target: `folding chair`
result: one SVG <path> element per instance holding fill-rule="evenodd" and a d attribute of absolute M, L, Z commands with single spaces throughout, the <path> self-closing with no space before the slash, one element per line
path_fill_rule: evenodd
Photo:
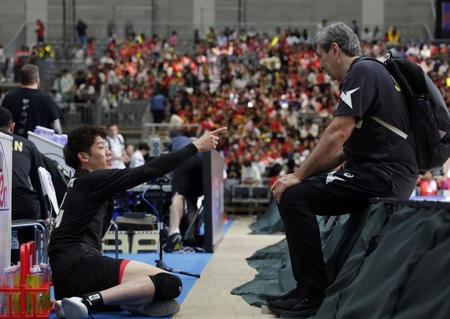
<path fill-rule="evenodd" d="M 251 190 L 251 186 L 245 185 L 234 185 L 232 189 L 232 202 L 235 203 L 249 203 L 251 195 L 250 190 Z"/>
<path fill-rule="evenodd" d="M 57 200 L 56 193 L 52 180 L 51 174 L 43 167 L 39 167 L 38 170 L 39 177 L 44 197 L 46 196 L 50 205 L 50 209 L 51 217 L 56 216 L 59 214 L 59 205 Z"/>
<path fill-rule="evenodd" d="M 251 190 L 251 197 L 253 202 L 255 203 L 264 204 L 268 204 L 270 201 L 271 196 L 270 189 L 268 186 L 253 186 Z"/>

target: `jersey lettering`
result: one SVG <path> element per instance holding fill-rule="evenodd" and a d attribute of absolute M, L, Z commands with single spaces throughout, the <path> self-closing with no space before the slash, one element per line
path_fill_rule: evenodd
<path fill-rule="evenodd" d="M 14 151 L 18 152 L 22 152 L 23 150 L 23 142 L 21 141 L 14 141 Z"/>

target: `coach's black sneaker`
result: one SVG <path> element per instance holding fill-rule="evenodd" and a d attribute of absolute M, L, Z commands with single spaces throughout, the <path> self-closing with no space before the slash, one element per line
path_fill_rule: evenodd
<path fill-rule="evenodd" d="M 305 297 L 292 297 L 287 299 L 268 302 L 268 308 L 273 312 L 284 317 L 306 317 L 315 315 L 318 311 L 323 301 L 323 298 L 312 299 Z"/>
<path fill-rule="evenodd" d="M 171 252 L 180 250 L 183 246 L 183 239 L 180 233 L 175 233 L 171 235 L 170 235 L 164 247 L 164 251 L 167 252 Z"/>
<path fill-rule="evenodd" d="M 266 296 L 266 300 L 267 302 L 271 302 L 279 300 L 284 300 L 288 299 L 292 297 L 304 297 L 306 296 L 304 291 L 302 289 L 296 288 L 282 295 L 274 296 Z"/>

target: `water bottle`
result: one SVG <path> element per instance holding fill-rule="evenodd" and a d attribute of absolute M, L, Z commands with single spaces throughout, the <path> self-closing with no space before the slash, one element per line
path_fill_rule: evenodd
<path fill-rule="evenodd" d="M 20 262 L 18 262 L 18 264 L 13 266 L 13 286 L 14 288 L 18 288 L 20 287 L 21 269 Z M 20 294 L 18 291 L 17 293 L 13 293 L 12 301 L 13 307 L 13 313 L 19 313 L 20 311 Z"/>
<path fill-rule="evenodd" d="M 54 134 L 51 136 L 51 140 L 56 143 L 59 144 L 60 144 L 59 138 L 59 134 Z"/>
<path fill-rule="evenodd" d="M 39 288 L 41 284 L 41 270 L 39 266 L 35 265 L 30 269 L 30 273 L 27 275 L 26 280 L 26 287 L 29 288 Z M 36 296 L 35 301 L 36 299 L 36 310 L 37 310 L 42 307 L 40 307 L 41 302 L 42 298 L 42 293 L 37 293 L 27 292 L 26 299 L 26 313 L 28 314 L 32 314 L 33 310 L 33 297 L 34 293 Z"/>
<path fill-rule="evenodd" d="M 42 128 L 44 127 L 40 126 L 36 126 L 34 130 L 34 133 L 37 135 L 42 135 Z"/>
<path fill-rule="evenodd" d="M 44 138 L 51 140 L 54 134 L 54 131 L 55 130 L 44 127 L 39 127 L 38 133 L 34 132 Z"/>
<path fill-rule="evenodd" d="M 11 232 L 11 259 L 12 261 L 17 262 L 20 257 L 20 244 L 18 240 L 18 230 L 12 229 Z"/>
<path fill-rule="evenodd" d="M 49 271 L 50 267 L 48 264 L 44 263 L 40 263 L 39 266 L 41 270 L 41 283 L 44 284 L 50 281 Z"/>
<path fill-rule="evenodd" d="M 64 146 L 66 143 L 67 145 L 68 139 L 68 135 L 66 134 L 61 134 L 60 137 L 60 144 Z"/>
<path fill-rule="evenodd" d="M 45 285 L 46 284 L 48 284 L 51 278 L 50 267 L 49 265 L 44 263 L 40 263 L 39 266 L 41 269 L 41 287 Z M 40 307 L 38 308 L 39 312 L 42 312 L 47 310 L 51 308 L 50 295 L 50 287 L 48 287 L 48 290 L 42 293 L 41 299 L 41 303 L 39 305 Z"/>
<path fill-rule="evenodd" d="M 20 278 L 19 265 L 7 267 L 3 269 L 3 285 L 10 288 L 18 288 L 19 286 Z M 17 314 L 19 311 L 19 294 L 17 293 L 3 293 L 2 296 L 3 296 L 2 305 L 3 310 L 2 311 L 6 314 L 10 313 L 13 314 Z M 8 309 L 9 297 L 10 294 L 12 295 L 12 309 Z"/>
<path fill-rule="evenodd" d="M 0 292 L 0 315 L 4 315 L 7 314 L 7 293 L 5 292 Z M 0 275 L 0 287 L 9 287 L 8 282 L 7 273 L 8 275 L 7 269 L 10 267 L 6 267 Z"/>
<path fill-rule="evenodd" d="M 20 249 L 20 245 L 18 239 L 18 231 L 16 230 L 11 230 L 11 250 L 18 250 Z"/>

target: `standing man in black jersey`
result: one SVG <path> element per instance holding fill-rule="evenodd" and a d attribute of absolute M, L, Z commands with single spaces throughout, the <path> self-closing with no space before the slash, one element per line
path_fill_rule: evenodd
<path fill-rule="evenodd" d="M 39 167 L 44 167 L 43 157 L 32 142 L 20 136 L 13 134 L 15 124 L 12 120 L 12 115 L 5 107 L 0 107 L 0 132 L 5 134 L 12 135 L 13 139 L 12 145 L 13 153 L 12 161 L 13 165 L 12 184 L 12 220 L 29 219 L 39 220 L 37 219 L 48 220 L 48 214 L 47 209 L 40 182 L 38 171 Z M 18 242 L 21 244 L 34 240 L 34 229 L 29 228 L 19 229 L 17 233 Z M 11 261 L 16 264 L 20 259 L 19 250 L 13 249 L 11 256 Z"/>
<path fill-rule="evenodd" d="M 268 300 L 268 307 L 277 314 L 283 313 L 296 316 L 310 316 L 317 312 L 323 300 L 325 290 L 328 284 L 324 264 L 319 231 L 316 215 L 336 215 L 362 212 L 370 197 L 392 197 L 407 199 L 414 188 L 417 177 L 417 165 L 414 152 L 408 142 L 379 123 L 380 120 L 405 132 L 409 131 L 408 105 L 398 85 L 383 66 L 375 61 L 360 59 L 361 49 L 357 35 L 345 23 L 336 23 L 326 27 L 317 33 L 315 40 L 315 49 L 323 70 L 342 85 L 342 91 L 334 118 L 323 134 L 318 144 L 297 171 L 279 178 L 273 186 L 272 191 L 279 204 L 279 210 L 284 223 L 294 277 L 297 282 L 297 288 L 285 295 Z"/>
<path fill-rule="evenodd" d="M 181 293 L 181 280 L 177 277 L 153 266 L 141 262 L 109 258 L 101 255 L 101 239 L 109 227 L 113 209 L 113 195 L 145 182 L 152 178 L 162 176 L 171 171 L 198 152 L 205 152 L 215 148 L 219 139 L 218 135 L 227 129 L 223 128 L 205 134 L 194 142 L 175 152 L 163 155 L 137 168 L 111 169 L 112 156 L 105 140 L 106 134 L 103 129 L 90 126 L 85 126 L 74 130 L 69 136 L 64 152 L 66 163 L 76 169 L 76 175 L 69 183 L 50 241 L 48 248 L 56 299 L 63 299 L 57 303 L 57 312 L 62 316 L 61 309 L 67 319 L 87 318 L 90 312 L 101 309 L 105 306 L 117 305 L 133 313 L 154 316 L 165 316 L 174 314 L 179 310 L 179 306 L 174 299 Z"/>
<path fill-rule="evenodd" d="M 33 131 L 36 126 L 42 126 L 48 128 L 53 128 L 58 134 L 62 131 L 59 117 L 58 108 L 51 96 L 39 90 L 40 83 L 39 70 L 37 66 L 30 64 L 26 64 L 20 69 L 19 74 L 22 87 L 7 94 L 1 104 L 12 113 L 15 124 L 14 133 L 27 138 L 27 131 Z"/>

